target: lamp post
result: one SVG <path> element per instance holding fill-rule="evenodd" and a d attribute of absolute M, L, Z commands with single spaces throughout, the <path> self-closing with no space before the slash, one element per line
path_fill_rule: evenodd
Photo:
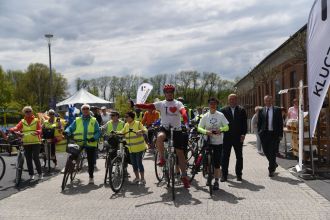
<path fill-rule="evenodd" d="M 51 39 L 53 38 L 53 34 L 45 34 L 46 39 L 47 37 L 49 52 L 49 66 L 50 78 L 49 83 L 50 99 L 49 108 L 54 109 L 53 91 L 52 87 L 53 85 L 52 69 L 51 62 Z"/>

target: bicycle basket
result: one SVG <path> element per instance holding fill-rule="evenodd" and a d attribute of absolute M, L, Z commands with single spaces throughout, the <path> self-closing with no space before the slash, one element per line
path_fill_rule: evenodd
<path fill-rule="evenodd" d="M 119 137 L 117 136 L 112 136 L 110 137 L 109 137 L 107 141 L 110 146 L 114 147 L 118 147 L 119 145 Z"/>
<path fill-rule="evenodd" d="M 54 137 L 55 129 L 51 128 L 42 128 L 42 137 L 45 139 L 53 139 Z"/>
<path fill-rule="evenodd" d="M 67 150 L 67 154 L 68 153 L 74 156 L 74 157 L 78 157 L 80 153 L 80 146 L 76 144 L 68 144 Z"/>

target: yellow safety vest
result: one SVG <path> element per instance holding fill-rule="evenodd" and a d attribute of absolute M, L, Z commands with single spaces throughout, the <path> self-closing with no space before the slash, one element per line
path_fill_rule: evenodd
<path fill-rule="evenodd" d="M 109 135 L 111 131 L 114 131 L 113 129 L 113 125 L 112 120 L 108 122 L 107 125 L 106 134 L 107 134 Z M 124 127 L 124 122 L 120 120 L 119 119 L 118 124 L 115 131 L 117 131 L 121 131 Z"/>
<path fill-rule="evenodd" d="M 49 120 L 46 120 L 43 125 L 44 125 L 45 128 L 55 129 L 54 136 L 57 137 L 62 136 L 61 132 L 60 134 L 60 129 L 58 125 L 58 121 L 57 123 L 56 120 L 52 123 L 49 122 Z"/>
<path fill-rule="evenodd" d="M 82 140 L 84 139 L 84 131 L 83 120 L 81 117 L 77 117 L 76 120 L 76 128 L 73 134 L 75 139 Z M 94 133 L 95 131 L 94 127 L 96 122 L 97 122 L 95 117 L 90 117 L 90 118 L 87 130 L 87 139 L 90 139 L 94 137 Z M 97 147 L 97 141 L 91 142 L 87 142 L 87 140 L 85 140 L 85 144 L 88 146 L 93 147 Z"/>
<path fill-rule="evenodd" d="M 143 136 L 138 136 L 134 133 L 130 132 L 126 134 L 125 137 L 128 147 L 130 153 L 135 153 L 143 151 L 146 149 L 146 144 Z M 140 130 L 145 130 L 145 128 L 142 124 L 142 123 L 138 121 L 134 121 L 134 123 L 132 127 L 131 128 L 127 122 L 121 132 L 124 133 L 128 132 L 130 128 L 133 129 L 134 132 L 136 132 Z"/>
<path fill-rule="evenodd" d="M 30 125 L 29 125 L 25 119 L 22 119 L 22 123 L 23 127 L 22 131 L 24 135 L 23 138 L 23 145 L 39 144 L 41 143 L 40 139 L 38 135 L 34 135 L 33 133 L 37 130 L 37 126 L 38 120 L 37 118 L 34 118 Z"/>

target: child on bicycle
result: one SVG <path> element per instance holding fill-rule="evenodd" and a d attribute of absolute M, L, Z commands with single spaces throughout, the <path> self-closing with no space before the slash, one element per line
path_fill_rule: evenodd
<path fill-rule="evenodd" d="M 135 113 L 131 111 L 130 111 L 125 114 L 126 123 L 124 127 L 120 132 L 121 133 L 125 134 L 125 138 L 127 142 L 128 148 L 130 155 L 130 160 L 133 167 L 134 175 L 135 173 L 135 178 L 132 183 L 144 184 L 142 185 L 146 184 L 146 182 L 144 176 L 144 167 L 142 162 L 144 153 L 147 147 L 143 136 L 147 131 L 147 129 L 143 126 L 141 122 L 134 120 L 135 118 Z"/>

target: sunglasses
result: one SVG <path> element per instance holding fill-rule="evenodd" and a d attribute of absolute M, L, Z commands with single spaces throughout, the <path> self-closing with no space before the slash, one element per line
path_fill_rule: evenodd
<path fill-rule="evenodd" d="M 166 91 L 163 93 L 168 94 L 174 94 L 174 91 Z"/>
<path fill-rule="evenodd" d="M 89 108 L 82 108 L 82 110 L 89 110 Z"/>
<path fill-rule="evenodd" d="M 109 115 L 112 117 L 118 116 L 116 115 Z"/>
<path fill-rule="evenodd" d="M 26 113 L 31 113 L 33 111 L 28 110 L 26 111 L 24 112 Z"/>

